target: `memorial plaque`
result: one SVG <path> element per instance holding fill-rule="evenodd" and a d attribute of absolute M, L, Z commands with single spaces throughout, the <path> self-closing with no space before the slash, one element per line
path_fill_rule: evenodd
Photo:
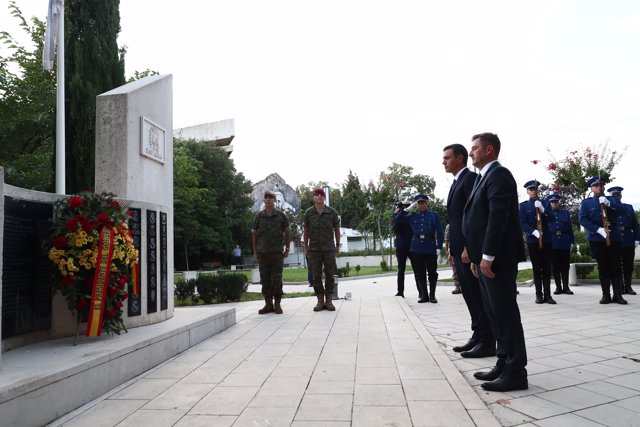
<path fill-rule="evenodd" d="M 2 337 L 5 338 L 51 328 L 52 275 L 51 264 L 48 258 L 45 242 L 48 239 L 53 218 L 53 207 L 51 203 L 34 202 L 5 196 L 2 283 Z"/>
<path fill-rule="evenodd" d="M 158 277 L 157 242 L 157 212 L 149 210 L 147 212 L 147 313 L 153 313 L 157 312 L 157 297 L 158 285 L 157 281 Z"/>
<path fill-rule="evenodd" d="M 167 310 L 168 306 L 168 292 L 167 269 L 167 212 L 160 212 L 160 278 L 161 310 Z"/>
<path fill-rule="evenodd" d="M 128 221 L 128 225 L 132 235 L 134 247 L 138 250 L 139 254 L 141 254 L 141 209 L 137 208 L 131 208 L 130 211 L 131 215 Z M 142 284 L 140 278 L 140 264 L 137 265 L 138 273 L 138 296 L 133 291 L 133 285 L 129 284 L 128 315 L 130 317 L 141 315 L 141 298 Z"/>

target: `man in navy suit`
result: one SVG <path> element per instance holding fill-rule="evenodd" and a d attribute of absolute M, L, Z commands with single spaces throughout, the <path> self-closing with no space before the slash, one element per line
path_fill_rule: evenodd
<path fill-rule="evenodd" d="M 468 151 L 462 144 L 452 144 L 443 148 L 443 164 L 446 172 L 451 174 L 455 177 L 447 199 L 447 207 L 449 222 L 449 250 L 448 257 L 457 271 L 463 296 L 471 317 L 471 327 L 473 334 L 466 344 L 452 348 L 456 352 L 460 352 L 462 357 L 483 357 L 496 356 L 496 341 L 491 329 L 488 318 L 484 310 L 478 280 L 471 272 L 469 263 L 463 263 L 462 256 L 465 245 L 462 229 L 462 222 L 464 207 L 472 191 L 477 174 L 467 169 Z"/>
<path fill-rule="evenodd" d="M 489 317 L 497 342 L 497 364 L 489 372 L 476 372 L 473 377 L 488 382 L 482 383 L 482 388 L 489 391 L 506 391 L 528 389 L 528 384 L 526 367 L 527 357 L 523 328 L 516 298 L 517 293 L 516 282 L 519 261 L 525 261 L 524 244 L 519 222 L 519 209 L 517 187 L 511 172 L 497 161 L 501 145 L 498 135 L 491 133 L 484 133 L 473 136 L 470 154 L 473 166 L 479 169 L 479 176 L 464 208 L 463 227 L 466 246 L 462 261 L 472 261 L 471 270 L 479 279 L 485 311 Z"/>

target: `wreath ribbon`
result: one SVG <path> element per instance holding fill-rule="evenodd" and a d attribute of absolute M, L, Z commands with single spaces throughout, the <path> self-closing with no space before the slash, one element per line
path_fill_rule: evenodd
<path fill-rule="evenodd" d="M 100 232 L 96 265 L 96 269 L 94 274 L 92 295 L 86 332 L 84 336 L 100 336 L 101 334 L 106 287 L 107 289 L 114 246 L 114 231 L 112 227 L 103 226 Z"/>

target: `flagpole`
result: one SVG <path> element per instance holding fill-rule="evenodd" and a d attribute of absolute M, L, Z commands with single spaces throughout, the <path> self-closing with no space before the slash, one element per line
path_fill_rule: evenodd
<path fill-rule="evenodd" d="M 55 173 L 56 179 L 56 194 L 65 194 L 65 189 L 66 185 L 65 178 L 65 111 L 64 62 L 64 6 L 64 2 L 60 0 L 60 10 L 58 15 L 57 56 L 57 77 L 56 100 L 56 169 Z"/>

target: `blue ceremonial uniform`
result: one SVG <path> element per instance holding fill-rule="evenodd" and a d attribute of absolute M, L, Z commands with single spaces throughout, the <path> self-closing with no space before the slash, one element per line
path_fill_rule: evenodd
<path fill-rule="evenodd" d="M 553 220 L 549 223 L 549 227 L 552 240 L 552 255 L 551 259 L 552 263 L 553 275 L 556 286 L 555 294 L 573 294 L 569 287 L 569 280 L 568 280 L 570 264 L 570 255 L 571 247 L 575 242 L 574 232 L 570 214 L 566 210 L 558 208 L 554 209 L 552 208 L 550 212 Z M 559 201 L 559 197 L 552 196 L 554 200 Z"/>
<path fill-rule="evenodd" d="M 633 206 L 629 204 L 621 203 L 622 207 L 618 210 L 617 215 L 616 225 L 621 234 L 621 239 L 622 247 L 635 247 L 635 242 L 640 240 L 640 228 Z"/>
<path fill-rule="evenodd" d="M 413 235 L 410 248 L 411 259 L 420 295 L 420 302 L 429 302 L 436 303 L 435 292 L 438 277 L 437 268 L 437 259 L 438 251 L 442 248 L 444 241 L 444 233 L 442 225 L 438 215 L 432 211 L 427 210 L 415 212 L 399 211 L 394 217 L 394 222 L 408 224 L 411 228 Z M 429 200 L 426 195 L 418 195 L 415 199 L 420 202 Z M 427 273 L 430 287 L 431 297 L 429 299 L 429 291 L 426 286 L 427 280 Z"/>
<path fill-rule="evenodd" d="M 580 207 L 579 219 L 580 223 L 587 231 L 586 236 L 586 241 L 593 242 L 605 243 L 605 238 L 598 234 L 597 230 L 603 227 L 602 214 L 599 198 L 594 196 L 583 200 Z M 606 207 L 606 211 L 609 223 L 610 239 L 613 242 L 621 242 L 622 236 L 619 229 L 614 225 L 617 221 L 617 213 L 623 205 L 617 197 L 610 196 L 606 196 L 610 203 L 610 207 Z"/>
<path fill-rule="evenodd" d="M 609 206 L 605 206 L 606 220 L 604 225 L 602 209 L 597 192 L 593 190 L 594 196 L 583 200 L 580 207 L 579 222 L 587 230 L 586 238 L 589 243 L 592 253 L 598 264 L 599 277 L 603 295 L 599 303 L 604 304 L 612 302 L 623 304 L 627 303 L 621 296 L 623 286 L 622 267 L 622 249 L 621 244 L 622 234 L 616 225 L 623 208 L 622 204 L 617 197 L 609 196 L 605 198 L 609 201 Z M 606 244 L 606 238 L 596 231 L 601 228 L 609 229 L 610 244 Z M 603 184 L 603 180 L 597 181 L 598 177 L 594 177 L 588 182 L 593 188 Z M 611 297 L 610 290 L 611 286 L 613 290 L 613 300 Z"/>
<path fill-rule="evenodd" d="M 551 209 L 552 221 L 548 224 L 552 241 L 552 250 L 571 250 L 571 245 L 575 243 L 574 231 L 572 226 L 570 214 L 565 209 L 559 209 L 555 210 Z"/>
<path fill-rule="evenodd" d="M 552 264 L 552 236 L 549 227 L 549 223 L 554 219 L 551 213 L 551 208 L 548 202 L 536 198 L 532 198 L 519 204 L 519 217 L 521 229 L 525 234 L 525 242 L 527 246 L 530 258 L 536 292 L 536 303 L 540 303 L 547 302 L 555 305 L 550 293 L 550 288 Z M 544 211 L 540 215 L 542 226 L 542 249 L 539 245 L 539 239 L 532 234 L 537 228 L 537 220 L 535 201 L 541 201 Z M 529 189 L 532 182 L 528 182 L 526 186 Z"/>
<path fill-rule="evenodd" d="M 525 241 L 527 244 L 538 243 L 538 238 L 532 235 L 533 231 L 537 229 L 536 210 L 534 203 L 539 199 L 530 199 L 519 204 L 519 217 L 522 231 L 525 233 Z M 549 228 L 549 223 L 553 218 L 551 214 L 550 215 L 551 207 L 547 201 L 541 201 L 545 212 L 541 214 L 543 243 L 551 244 L 552 240 Z"/>

